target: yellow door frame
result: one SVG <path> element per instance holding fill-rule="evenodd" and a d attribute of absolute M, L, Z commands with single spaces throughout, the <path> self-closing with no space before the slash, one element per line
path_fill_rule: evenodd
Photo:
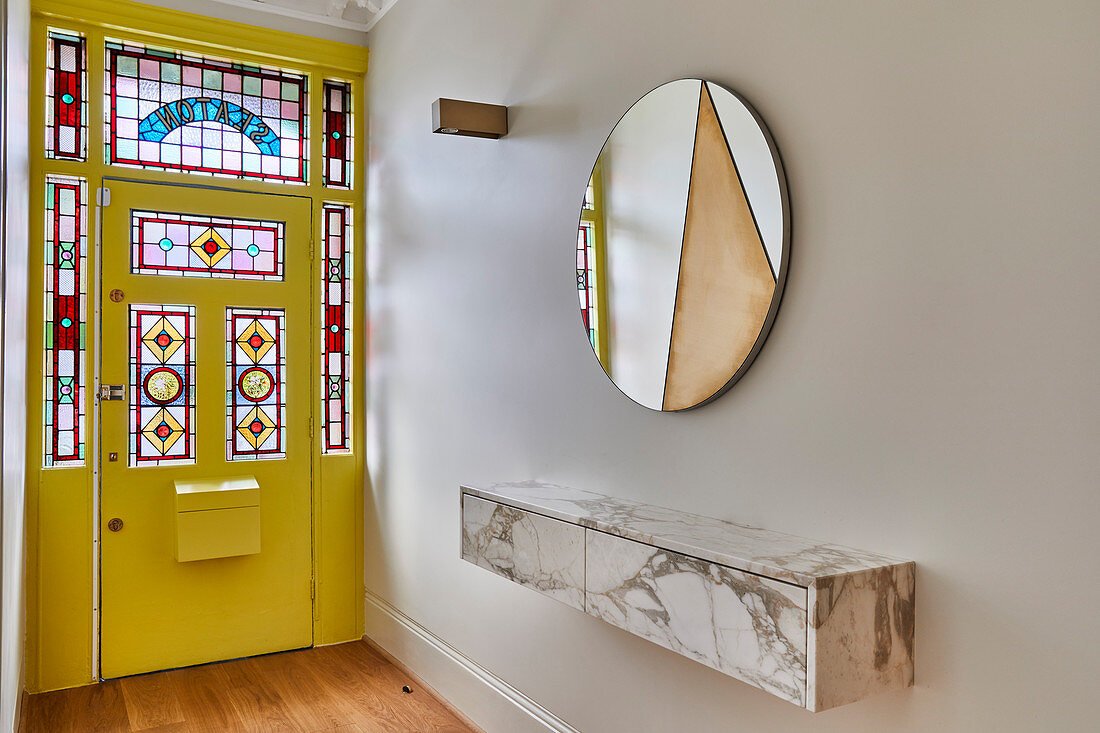
<path fill-rule="evenodd" d="M 105 178 L 120 177 L 140 181 L 211 185 L 261 193 L 292 193 L 313 199 L 315 241 L 320 252 L 323 203 L 339 203 L 353 207 L 351 410 L 352 451 L 345 454 L 321 454 L 321 429 L 314 430 L 313 485 L 314 643 L 324 644 L 360 638 L 363 632 L 363 499 L 365 463 L 365 275 L 363 181 L 365 166 L 364 83 L 368 49 L 118 0 L 33 0 L 30 77 L 29 81 L 31 185 L 28 375 L 41 375 L 44 355 L 44 264 L 46 176 L 57 175 L 84 179 L 88 190 L 87 232 L 84 406 L 86 417 L 84 465 L 44 468 L 43 379 L 31 377 L 27 384 L 27 612 L 26 687 L 31 693 L 89 684 L 98 679 L 98 498 L 97 387 L 99 232 L 96 192 Z M 104 42 L 107 38 L 293 71 L 307 76 L 309 93 L 308 184 L 299 185 L 112 166 L 104 163 Z M 46 53 L 46 33 L 50 29 L 80 33 L 87 43 L 87 158 L 83 161 L 49 159 L 44 152 Z M 322 79 L 350 82 L 352 96 L 354 173 L 351 189 L 327 188 L 322 183 Z M 314 298 L 313 325 L 318 331 L 324 324 L 320 298 Z M 314 379 L 321 380 L 321 353 L 313 350 Z M 314 416 L 322 415 L 319 397 L 312 406 Z"/>

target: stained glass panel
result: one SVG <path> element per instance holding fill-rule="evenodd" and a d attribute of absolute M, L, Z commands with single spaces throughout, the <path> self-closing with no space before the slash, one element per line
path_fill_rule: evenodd
<path fill-rule="evenodd" d="M 195 307 L 183 305 L 130 305 L 130 466 L 142 466 L 193 463 L 195 459 Z"/>
<path fill-rule="evenodd" d="M 45 297 L 44 308 L 44 466 L 83 465 L 85 444 L 85 389 L 86 263 L 86 184 L 83 179 L 49 176 L 46 180 L 46 204 L 44 270 Z"/>
<path fill-rule="evenodd" d="M 595 192 L 593 183 L 590 179 L 590 182 L 586 188 L 584 201 L 583 204 L 583 209 L 591 211 L 595 209 Z"/>
<path fill-rule="evenodd" d="M 45 152 L 47 158 L 56 158 L 84 160 L 86 156 L 87 135 L 86 62 L 86 52 L 85 39 L 78 34 L 51 30 L 47 36 L 46 115 L 46 131 Z"/>
<path fill-rule="evenodd" d="M 594 223 L 582 220 L 579 227 L 577 251 L 577 283 L 580 306 L 583 321 L 594 349 L 597 343 L 597 323 L 595 303 L 595 278 L 594 265 L 595 261 L 594 244 Z"/>
<path fill-rule="evenodd" d="M 285 396 L 284 311 L 280 309 L 227 308 L 227 460 L 274 459 L 285 458 Z"/>
<path fill-rule="evenodd" d="M 350 356 L 351 334 L 350 329 L 351 301 L 350 277 L 352 260 L 351 251 L 351 227 L 352 211 L 349 206 L 325 203 L 324 208 L 325 271 L 322 289 L 325 326 L 322 342 L 324 413 L 322 450 L 325 454 L 350 451 Z"/>
<path fill-rule="evenodd" d="M 132 226 L 131 273 L 138 274 L 279 281 L 284 279 L 284 222 L 132 210 L 131 215 Z"/>
<path fill-rule="evenodd" d="M 327 80 L 323 83 L 324 91 L 324 182 L 326 186 L 346 188 L 351 187 L 352 169 L 352 156 L 351 89 L 349 84 Z"/>
<path fill-rule="evenodd" d="M 302 182 L 306 181 L 307 133 L 307 110 L 306 77 L 289 72 L 108 42 L 108 91 L 110 102 L 107 126 L 108 162 L 152 168 L 173 169 L 237 177 L 250 177 Z"/>

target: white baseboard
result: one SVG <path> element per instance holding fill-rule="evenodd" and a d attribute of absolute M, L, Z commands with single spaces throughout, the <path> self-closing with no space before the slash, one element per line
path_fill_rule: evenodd
<path fill-rule="evenodd" d="M 488 733 L 544 733 L 549 730 L 558 733 L 581 733 L 578 730 L 505 681 L 459 651 L 379 596 L 367 590 L 365 596 L 365 631 L 368 638 L 406 666 Z"/>

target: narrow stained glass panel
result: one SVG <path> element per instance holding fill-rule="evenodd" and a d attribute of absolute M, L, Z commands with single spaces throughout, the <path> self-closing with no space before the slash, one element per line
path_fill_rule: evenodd
<path fill-rule="evenodd" d="M 325 269 L 322 287 L 323 308 L 325 313 L 322 356 L 323 366 L 322 392 L 324 396 L 323 449 L 324 453 L 350 452 L 350 402 L 351 286 L 350 279 L 352 260 L 351 207 L 337 204 L 325 204 L 323 208 L 325 253 Z"/>
<path fill-rule="evenodd" d="M 49 176 L 46 180 L 44 342 L 44 466 L 83 465 L 85 446 L 85 376 L 86 276 L 86 184 L 83 179 Z"/>
<path fill-rule="evenodd" d="M 594 242 L 594 224 L 587 221 L 582 221 L 579 227 L 577 251 L 577 284 L 582 318 L 590 340 L 595 348 L 597 342 L 597 324 L 595 303 Z"/>
<path fill-rule="evenodd" d="M 350 84 L 328 80 L 323 83 L 324 93 L 324 185 L 331 187 L 350 188 L 352 175 L 352 156 L 351 91 Z"/>
<path fill-rule="evenodd" d="M 110 100 L 106 128 L 109 163 L 237 177 L 250 177 L 295 182 L 306 181 L 308 99 L 305 75 L 152 49 L 109 41 L 107 45 L 107 92 Z"/>
<path fill-rule="evenodd" d="M 129 305 L 130 327 L 130 466 L 144 466 L 191 463 L 195 462 L 195 307 L 184 305 L 135 305 Z"/>
<path fill-rule="evenodd" d="M 131 272 L 137 274 L 278 281 L 284 280 L 284 222 L 132 210 L 131 215 L 132 227 Z"/>
<path fill-rule="evenodd" d="M 276 459 L 285 458 L 285 394 L 284 311 L 279 309 L 226 308 L 227 334 L 226 384 L 227 392 L 227 460 Z"/>
<path fill-rule="evenodd" d="M 86 158 L 87 132 L 86 65 L 86 47 L 84 38 L 74 33 L 50 30 L 47 36 L 46 118 L 46 157 L 82 160 Z"/>

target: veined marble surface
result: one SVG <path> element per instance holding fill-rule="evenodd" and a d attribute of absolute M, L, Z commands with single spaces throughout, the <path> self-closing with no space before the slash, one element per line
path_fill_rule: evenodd
<path fill-rule="evenodd" d="M 807 590 L 601 532 L 586 529 L 586 609 L 588 614 L 804 707 L 805 703 L 807 672 Z"/>
<path fill-rule="evenodd" d="M 908 561 L 888 556 L 735 523 L 583 490 L 534 481 L 492 484 L 487 487 L 462 486 L 463 492 L 486 499 L 731 567 L 792 582 L 802 586 L 811 586 L 821 579 L 896 565 Z"/>
<path fill-rule="evenodd" d="M 577 526 L 506 506 L 499 505 L 467 495 L 462 497 L 463 503 L 462 558 L 515 582 L 531 588 L 580 610 L 584 611 L 584 576 L 585 530 Z"/>

